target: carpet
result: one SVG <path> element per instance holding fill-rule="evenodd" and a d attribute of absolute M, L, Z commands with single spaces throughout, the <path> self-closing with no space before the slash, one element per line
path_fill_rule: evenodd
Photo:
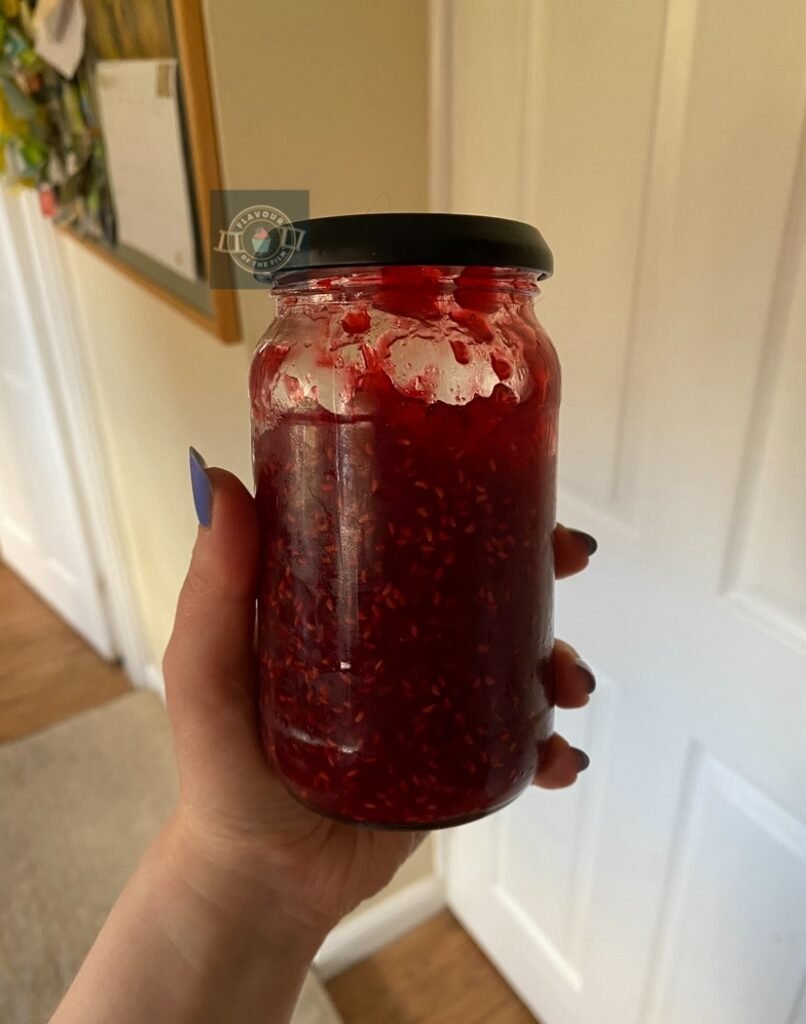
<path fill-rule="evenodd" d="M 177 786 L 166 713 L 161 701 L 154 694 L 135 692 L 64 722 L 38 734 L 0 747 L 0 1019 L 6 1024 L 44 1024 L 73 978 L 111 907 L 146 846 L 173 807 Z M 309 975 L 292 1024 L 337 1024 L 341 1020 L 314 974 Z"/>

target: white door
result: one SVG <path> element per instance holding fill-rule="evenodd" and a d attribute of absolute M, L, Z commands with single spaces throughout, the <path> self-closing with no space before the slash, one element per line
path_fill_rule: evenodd
<path fill-rule="evenodd" d="M 806 3 L 796 0 L 463 0 L 445 6 L 440 24 L 448 41 L 435 79 L 448 97 L 447 130 L 433 133 L 444 149 L 442 202 L 457 210 L 525 217 L 538 224 L 555 250 L 556 270 L 538 310 L 557 346 L 564 367 L 560 518 L 597 535 L 601 547 L 584 576 L 558 584 L 557 633 L 575 644 L 596 669 L 600 685 L 588 710 L 558 715 L 558 728 L 591 754 L 591 768 L 567 794 L 531 792 L 502 814 L 449 836 L 446 857 L 450 905 L 545 1024 L 806 1024 Z"/>
<path fill-rule="evenodd" d="M 47 302 L 54 302 L 35 271 L 44 254 L 32 252 L 31 208 L 34 198 L 0 190 L 0 557 L 106 658 L 115 656 L 104 606 L 100 576 L 82 516 L 77 480 L 60 414 L 57 379 L 49 357 L 52 345 L 59 345 L 59 320 L 48 315 Z"/>

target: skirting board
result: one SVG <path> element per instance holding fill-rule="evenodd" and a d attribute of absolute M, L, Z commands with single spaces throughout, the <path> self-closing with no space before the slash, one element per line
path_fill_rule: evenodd
<path fill-rule="evenodd" d="M 318 976 L 326 981 L 358 962 L 368 957 L 436 914 L 446 906 L 443 882 L 434 875 L 415 882 L 381 902 L 356 913 L 337 926 L 325 941 L 314 961 Z"/>

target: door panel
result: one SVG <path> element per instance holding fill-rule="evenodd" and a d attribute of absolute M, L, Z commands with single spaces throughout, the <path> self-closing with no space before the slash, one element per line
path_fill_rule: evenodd
<path fill-rule="evenodd" d="M 534 219 L 555 250 L 557 269 L 539 309 L 563 362 L 560 518 L 596 533 L 601 547 L 584 576 L 557 585 L 557 633 L 575 644 L 596 669 L 600 684 L 589 709 L 558 716 L 558 729 L 591 753 L 592 768 L 568 794 L 532 792 L 492 819 L 457 831 L 446 841 L 450 904 L 546 1024 L 792 1023 L 804 1020 L 806 837 L 806 363 L 806 9 L 801 0 L 617 0 L 464 0 L 448 5 L 454 71 L 447 158 L 453 209 Z M 475 72 L 485 54 L 492 67 L 482 81 Z M 494 17 L 496 45 L 486 47 Z"/>
<path fill-rule="evenodd" d="M 0 192 L 0 547 L 3 559 L 105 658 L 115 654 L 102 596 L 96 561 L 82 516 L 77 483 L 70 464 L 70 455 L 59 415 L 58 390 L 49 374 L 48 343 L 59 339 L 46 339 L 39 305 L 49 299 L 37 285 L 28 248 L 31 242 L 26 226 L 33 197 Z"/>
<path fill-rule="evenodd" d="M 783 323 L 777 324 L 762 358 L 748 434 L 745 458 L 739 481 L 733 528 L 723 573 L 725 588 L 734 602 L 746 609 L 759 625 L 763 623 L 781 638 L 806 651 L 806 587 L 806 530 L 803 523 L 806 506 L 806 410 L 803 405 L 806 394 L 806 247 L 801 236 L 797 241 L 801 259 L 789 258 L 797 271 L 792 275 L 793 299 L 780 302 Z M 802 209 L 792 219 L 793 228 L 806 222 Z M 799 176 L 806 175 L 806 166 L 800 165 Z M 799 439 L 801 444 L 792 444 L 791 439 Z"/>
<path fill-rule="evenodd" d="M 661 909 L 658 943 L 648 981 L 645 1020 L 653 1023 L 703 1019 L 718 1024 L 757 1024 L 761 1021 L 790 1021 L 802 994 L 803 954 L 806 947 L 806 828 L 764 795 L 697 747 L 683 796 L 682 811 L 676 827 L 674 861 Z"/>

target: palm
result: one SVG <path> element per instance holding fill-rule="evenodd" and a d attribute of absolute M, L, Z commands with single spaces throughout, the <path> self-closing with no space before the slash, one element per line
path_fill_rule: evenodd
<path fill-rule="evenodd" d="M 183 712 L 169 684 L 168 703 L 173 722 L 183 794 L 183 812 L 211 851 L 231 850 L 256 879 L 270 879 L 293 901 L 307 904 L 324 921 L 333 922 L 383 887 L 423 839 L 424 833 L 409 831 L 381 831 L 342 824 L 309 811 L 289 794 L 267 762 L 260 742 L 254 693 L 257 685 L 253 664 L 247 664 L 232 682 L 235 699 L 230 701 L 227 715 L 219 715 L 213 725 L 216 735 L 216 758 L 209 757 L 210 738 L 195 728 L 187 733 L 182 724 Z"/>
<path fill-rule="evenodd" d="M 328 919 L 337 920 L 364 900 L 382 889 L 423 839 L 425 834 L 412 832 L 389 832 L 358 828 L 324 819 L 300 807 L 300 832 L 299 861 L 291 867 L 289 883 L 300 888 L 300 895 L 305 894 L 316 910 Z"/>
<path fill-rule="evenodd" d="M 259 804 L 253 806 L 261 821 L 257 828 L 254 819 L 244 822 L 245 828 L 240 835 L 250 834 L 258 840 L 260 855 L 275 872 L 281 872 L 285 890 L 307 900 L 326 919 L 335 921 L 364 900 L 382 889 L 425 836 L 424 832 L 404 831 L 382 831 L 343 824 L 316 814 L 297 802 L 285 789 L 271 770 L 265 765 L 258 796 Z"/>

